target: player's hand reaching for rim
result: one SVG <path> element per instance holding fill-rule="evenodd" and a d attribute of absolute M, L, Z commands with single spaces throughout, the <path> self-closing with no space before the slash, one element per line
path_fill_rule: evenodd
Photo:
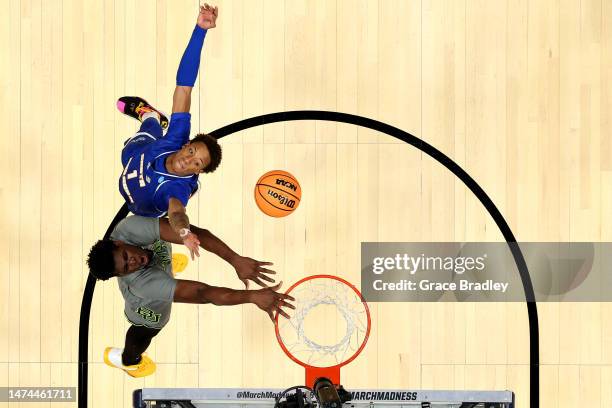
<path fill-rule="evenodd" d="M 274 279 L 265 274 L 275 274 L 275 271 L 265 268 L 264 266 L 272 265 L 272 262 L 261 262 L 248 257 L 238 256 L 230 263 L 234 267 L 239 278 L 244 284 L 247 289 L 249 288 L 249 280 L 251 280 L 258 284 L 259 286 L 266 287 L 266 285 L 263 281 L 269 282 L 273 284 L 275 283 Z"/>
<path fill-rule="evenodd" d="M 205 3 L 204 6 L 200 6 L 200 9 L 197 21 L 198 26 L 203 29 L 210 29 L 216 27 L 216 20 L 218 16 L 218 7 L 214 7 L 214 8 L 209 5 Z"/>
<path fill-rule="evenodd" d="M 291 318 L 285 311 L 281 310 L 284 306 L 295 310 L 295 306 L 287 302 L 296 300 L 289 295 L 276 292 L 282 284 L 280 281 L 277 285 L 270 287 L 264 288 L 250 292 L 251 296 L 251 302 L 258 306 L 262 310 L 268 313 L 271 320 L 274 321 L 274 312 L 278 313 L 286 318 Z"/>

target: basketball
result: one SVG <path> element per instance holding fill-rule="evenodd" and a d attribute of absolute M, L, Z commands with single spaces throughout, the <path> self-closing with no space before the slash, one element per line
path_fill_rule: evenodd
<path fill-rule="evenodd" d="M 274 170 L 266 173 L 260 177 L 256 184 L 254 194 L 256 203 L 260 210 L 267 215 L 274 217 L 283 217 L 289 215 L 298 207 L 301 197 L 301 188 L 296 178 L 288 172 L 280 170 Z"/>

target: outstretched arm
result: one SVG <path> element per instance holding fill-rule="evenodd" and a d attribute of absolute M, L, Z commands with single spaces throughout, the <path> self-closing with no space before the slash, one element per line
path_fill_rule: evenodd
<path fill-rule="evenodd" d="M 252 303 L 256 305 L 273 319 L 274 312 L 279 312 L 283 317 L 290 318 L 280 307 L 288 307 L 294 309 L 295 307 L 286 301 L 294 301 L 295 299 L 289 295 L 276 292 L 280 287 L 282 282 L 272 287 L 252 291 L 242 290 L 238 290 L 222 287 L 211 286 L 201 282 L 184 280 L 178 280 L 174 294 L 174 302 L 187 303 L 196 303 L 198 304 L 211 303 L 218 306 Z"/>
<path fill-rule="evenodd" d="M 177 85 L 174 91 L 172 113 L 189 112 L 191 103 L 191 92 L 196 80 L 200 63 L 200 56 L 204 40 L 207 30 L 216 26 L 216 20 L 218 16 L 218 8 L 206 4 L 200 7 L 197 23 L 183 55 L 177 71 L 176 83 Z"/>
<path fill-rule="evenodd" d="M 233 266 L 239 278 L 245 285 L 248 289 L 248 281 L 251 280 L 261 286 L 265 286 L 263 280 L 274 284 L 274 280 L 267 274 L 275 274 L 275 271 L 265 268 L 265 266 L 272 265 L 272 263 L 259 261 L 246 257 L 241 256 L 234 251 L 219 238 L 209 231 L 193 225 L 189 225 L 187 220 L 179 215 L 175 217 L 186 223 L 187 227 L 195 237 L 196 238 L 192 241 L 206 250 L 215 254 Z M 179 244 L 184 244 L 192 249 L 179 235 L 169 219 L 164 218 L 160 218 L 159 221 L 160 238 L 164 241 Z"/>
<path fill-rule="evenodd" d="M 174 91 L 172 112 L 176 113 L 182 112 L 189 113 L 191 102 L 191 92 L 197 77 L 200 61 L 200 56 L 207 29 L 216 27 L 216 21 L 218 14 L 218 8 L 207 5 L 200 6 L 197 23 L 183 55 L 177 71 L 176 84 L 175 93 Z M 179 238 L 181 243 L 188 247 L 191 253 L 192 260 L 195 255 L 199 256 L 199 247 L 200 243 L 197 236 L 189 230 L 190 226 L 185 207 L 180 199 L 170 196 L 168 203 L 168 215 L 170 224 Z"/>

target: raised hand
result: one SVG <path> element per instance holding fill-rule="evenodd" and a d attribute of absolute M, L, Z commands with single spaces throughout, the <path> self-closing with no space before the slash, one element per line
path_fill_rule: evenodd
<path fill-rule="evenodd" d="M 251 280 L 258 284 L 259 286 L 266 287 L 266 284 L 262 280 L 272 283 L 275 283 L 274 279 L 265 274 L 275 274 L 275 271 L 263 267 L 273 264 L 270 262 L 262 262 L 246 257 L 239 256 L 234 260 L 232 262 L 232 266 L 234 267 L 239 278 L 248 290 L 249 284 L 249 280 Z"/>
<path fill-rule="evenodd" d="M 252 291 L 251 297 L 251 301 L 262 310 L 268 313 L 271 320 L 274 321 L 274 311 L 286 318 L 290 318 L 290 316 L 280 308 L 285 307 L 295 309 L 295 306 L 286 301 L 295 301 L 295 299 L 289 295 L 276 292 L 282 284 L 280 281 L 277 285 L 270 287 Z"/>
<path fill-rule="evenodd" d="M 204 6 L 200 6 L 200 9 L 197 21 L 198 26 L 203 29 L 210 29 L 216 27 L 216 20 L 218 16 L 218 7 L 214 7 L 214 8 L 209 5 L 205 3 Z"/>

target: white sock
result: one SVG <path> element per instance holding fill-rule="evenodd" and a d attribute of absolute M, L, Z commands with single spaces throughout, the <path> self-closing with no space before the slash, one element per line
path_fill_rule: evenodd
<path fill-rule="evenodd" d="M 143 115 L 142 116 L 142 122 L 149 118 L 155 118 L 158 122 L 159 124 L 160 120 L 160 117 L 158 113 L 154 111 L 150 111 L 152 112 L 148 112 Z"/>

